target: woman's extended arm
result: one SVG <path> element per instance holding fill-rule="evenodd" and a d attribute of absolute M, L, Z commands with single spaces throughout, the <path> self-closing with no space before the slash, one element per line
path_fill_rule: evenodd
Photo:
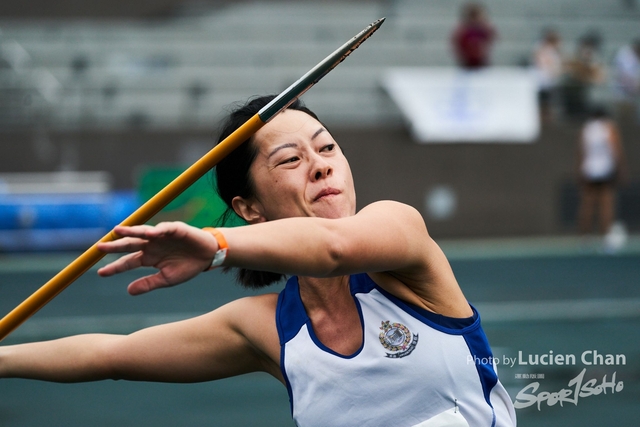
<path fill-rule="evenodd" d="M 395 202 L 385 201 L 370 204 L 353 216 L 337 219 L 311 218 L 291 218 L 223 230 L 230 247 L 226 265 L 302 276 L 327 277 L 363 272 L 377 272 L 390 271 L 419 274 L 430 266 L 433 256 L 431 241 L 421 215 L 410 206 Z"/>
<path fill-rule="evenodd" d="M 455 317 L 465 317 L 470 315 L 470 308 L 462 293 L 448 261 L 440 248 L 428 233 L 421 214 L 411 206 L 391 201 L 380 201 L 367 206 L 353 216 L 337 219 L 309 218 L 293 218 L 262 223 L 242 228 L 224 229 L 229 245 L 229 261 L 226 265 L 305 276 L 326 277 L 364 272 L 390 276 L 395 280 L 384 280 L 386 289 L 400 298 L 438 313 Z"/>
<path fill-rule="evenodd" d="M 337 219 L 298 217 L 272 221 L 241 227 L 221 229 L 229 245 L 225 266 L 306 276 L 325 277 L 364 272 L 398 271 L 407 274 L 424 274 L 424 270 L 434 267 L 432 243 L 420 214 L 414 209 L 401 203 L 385 201 L 371 204 L 353 216 Z M 209 233 L 182 223 L 164 223 L 154 226 L 116 227 L 116 233 L 127 237 L 111 242 L 98 244 L 98 248 L 109 253 L 133 252 L 98 270 L 100 275 L 108 276 L 142 266 L 153 266 L 161 270 L 151 279 L 158 282 L 149 284 L 149 289 L 176 284 L 187 280 L 206 269 L 218 247 L 216 239 Z"/>
<path fill-rule="evenodd" d="M 0 378 L 18 377 L 60 382 L 76 382 L 109 379 L 172 382 L 195 382 L 217 379 L 254 371 L 265 371 L 281 379 L 278 367 L 279 348 L 275 322 L 275 305 L 277 296 L 271 294 L 237 300 L 207 314 L 191 319 L 147 328 L 128 335 L 91 334 L 74 336 L 51 341 L 0 347 Z"/>
<path fill-rule="evenodd" d="M 450 298 L 449 290 L 460 291 L 445 256 L 429 235 L 421 215 L 412 207 L 397 202 L 381 201 L 367 206 L 353 216 L 337 219 L 301 217 L 270 221 L 243 227 L 221 229 L 229 245 L 226 266 L 304 276 L 327 277 L 363 272 L 386 272 L 397 278 L 425 301 Z M 204 269 L 217 249 L 217 242 L 209 233 L 178 223 L 166 223 L 154 228 L 144 226 L 115 229 L 118 233 L 130 237 L 98 246 L 108 252 L 134 252 L 98 270 L 103 275 L 114 274 L 144 265 L 159 267 L 160 273 L 137 280 L 130 285 L 130 292 L 139 293 L 166 285 L 164 270 L 190 268 L 188 276 L 193 277 Z M 184 240 L 201 241 L 203 252 L 195 255 L 192 249 L 181 249 L 179 254 L 157 250 L 155 246 L 170 247 L 172 239 L 161 241 L 154 233 L 164 233 L 160 230 L 180 230 L 167 232 Z M 147 254 L 161 252 L 161 258 Z"/>

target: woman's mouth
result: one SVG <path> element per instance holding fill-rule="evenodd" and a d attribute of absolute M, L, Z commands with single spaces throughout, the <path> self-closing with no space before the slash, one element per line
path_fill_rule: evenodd
<path fill-rule="evenodd" d="M 332 188 L 326 188 L 319 192 L 314 199 L 314 201 L 318 201 L 321 199 L 331 196 L 335 195 L 340 194 L 340 191 L 336 189 Z"/>

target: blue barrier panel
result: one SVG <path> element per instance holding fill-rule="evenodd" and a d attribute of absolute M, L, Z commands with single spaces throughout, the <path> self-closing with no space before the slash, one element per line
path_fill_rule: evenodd
<path fill-rule="evenodd" d="M 93 194 L 42 194 L 0 195 L 0 251 L 57 250 L 83 249 L 95 242 L 140 206 L 136 192 L 132 191 Z"/>

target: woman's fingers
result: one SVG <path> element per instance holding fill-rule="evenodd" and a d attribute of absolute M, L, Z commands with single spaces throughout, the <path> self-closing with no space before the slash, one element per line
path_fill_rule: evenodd
<path fill-rule="evenodd" d="M 141 252 L 136 252 L 121 257 L 118 259 L 102 267 L 97 271 L 100 276 L 107 277 L 143 266 L 143 257 Z"/>
<path fill-rule="evenodd" d="M 118 225 L 113 230 L 117 236 L 122 237 L 135 237 L 144 238 L 148 235 L 157 235 L 159 231 L 163 231 L 162 228 L 148 225 L 124 226 Z"/>
<path fill-rule="evenodd" d="M 130 295 L 138 295 L 143 294 L 155 289 L 163 287 L 170 286 L 160 272 L 140 278 L 130 283 L 127 289 Z"/>
<path fill-rule="evenodd" d="M 178 222 L 161 222 L 154 226 L 148 225 L 124 226 L 117 225 L 113 230 L 118 237 L 136 237 L 144 239 L 155 238 L 171 235 L 176 232 L 178 226 Z"/>
<path fill-rule="evenodd" d="M 106 242 L 99 242 L 96 247 L 101 251 L 109 253 L 132 252 L 143 250 L 148 242 L 170 236 L 176 232 L 176 227 L 174 223 L 161 223 L 155 226 L 144 225 L 134 226 L 116 226 L 113 231 L 118 237 L 118 239 Z"/>
<path fill-rule="evenodd" d="M 98 250 L 107 253 L 112 253 L 135 252 L 139 251 L 143 249 L 147 243 L 147 241 L 139 238 L 129 237 L 125 237 L 114 241 L 106 242 L 99 242 L 97 245 Z"/>
<path fill-rule="evenodd" d="M 129 287 L 129 293 L 136 295 L 161 287 L 165 287 L 186 281 L 203 271 L 209 261 L 200 235 L 200 240 L 192 236 L 195 229 L 185 224 L 168 222 L 152 226 L 145 225 L 128 227 L 124 226 L 119 226 L 113 229 L 119 238 L 113 241 L 98 243 L 97 249 L 106 253 L 125 253 L 122 257 L 104 266 L 97 271 L 99 275 L 105 277 L 111 276 L 141 267 L 148 267 L 153 266 L 159 270 L 157 274 L 138 279 L 131 283 Z M 209 237 L 209 235 L 199 230 L 197 231 Z"/>

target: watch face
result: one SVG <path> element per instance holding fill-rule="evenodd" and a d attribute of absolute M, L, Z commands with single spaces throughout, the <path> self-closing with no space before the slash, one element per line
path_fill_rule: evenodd
<path fill-rule="evenodd" d="M 211 265 L 212 267 L 216 267 L 222 265 L 222 264 L 226 258 L 227 252 L 227 248 L 225 248 L 217 251 L 214 257 Z"/>

